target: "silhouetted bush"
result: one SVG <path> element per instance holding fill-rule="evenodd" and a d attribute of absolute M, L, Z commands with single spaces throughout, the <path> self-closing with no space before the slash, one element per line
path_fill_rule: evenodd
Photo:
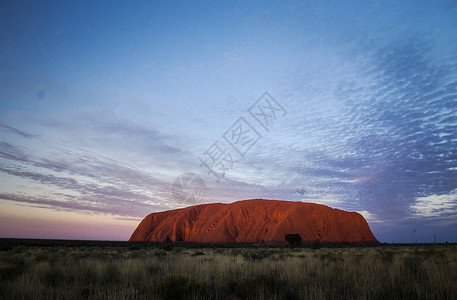
<path fill-rule="evenodd" d="M 405 270 L 414 276 L 418 276 L 421 271 L 422 273 L 422 262 L 420 258 L 416 255 L 412 255 L 414 256 L 404 258 L 403 265 L 404 263 Z"/>
<path fill-rule="evenodd" d="M 170 251 L 173 250 L 173 246 L 170 244 L 162 244 L 159 248 L 162 250 L 166 251 Z"/>
<path fill-rule="evenodd" d="M 314 249 L 318 249 L 322 248 L 322 246 L 319 239 L 317 239 L 312 243 L 311 248 Z"/>
<path fill-rule="evenodd" d="M 159 250 L 157 251 L 156 251 L 152 254 L 155 256 L 159 257 L 163 257 L 167 255 L 167 252 L 163 250 Z"/>
<path fill-rule="evenodd" d="M 270 254 L 269 252 L 264 250 L 265 251 L 246 251 L 242 253 L 243 257 L 249 260 L 256 261 L 258 261 L 265 258 L 269 256 Z"/>
<path fill-rule="evenodd" d="M 198 251 L 194 253 L 193 252 L 192 256 L 198 256 L 206 254 L 205 253 L 201 251 Z"/>
<path fill-rule="evenodd" d="M 302 242 L 302 239 L 300 235 L 298 234 L 286 234 L 285 237 L 285 239 L 288 243 L 291 248 L 301 246 Z"/>
<path fill-rule="evenodd" d="M 57 287 L 60 283 L 61 285 L 64 278 L 64 274 L 60 269 L 53 267 L 46 271 L 41 278 L 42 281 L 46 286 Z"/>
<path fill-rule="evenodd" d="M 88 287 L 83 287 L 80 292 L 81 299 L 88 299 L 92 296 L 94 295 L 94 290 L 92 288 Z"/>
<path fill-rule="evenodd" d="M 134 244 L 129 246 L 129 250 L 134 250 L 132 251 L 140 250 L 142 247 L 140 245 Z"/>
<path fill-rule="evenodd" d="M 235 285 L 235 292 L 236 296 L 242 299 L 259 299 L 265 295 L 269 295 L 273 298 L 282 299 L 298 299 L 296 295 L 294 295 L 293 291 L 289 289 L 287 283 L 277 278 L 278 277 L 260 275 L 253 278 L 249 278 L 242 280 L 238 281 Z"/>
<path fill-rule="evenodd" d="M 25 269 L 25 264 L 24 260 L 16 258 L 15 258 L 8 260 L 7 264 L 0 267 L 0 281 L 6 281 L 14 279 L 23 273 Z"/>
<path fill-rule="evenodd" d="M 108 264 L 105 269 L 102 275 L 102 283 L 107 284 L 115 284 L 119 282 L 120 280 L 120 276 L 118 268 L 114 265 L 112 264 Z"/>
<path fill-rule="evenodd" d="M 164 299 L 187 299 L 197 297 L 203 297 L 207 296 L 207 288 L 193 280 L 180 276 L 170 276 L 157 283 L 154 287 L 153 290 L 158 296 Z"/>
<path fill-rule="evenodd" d="M 0 247 L 0 251 L 9 251 L 13 249 L 14 248 L 10 245 L 1 245 Z"/>

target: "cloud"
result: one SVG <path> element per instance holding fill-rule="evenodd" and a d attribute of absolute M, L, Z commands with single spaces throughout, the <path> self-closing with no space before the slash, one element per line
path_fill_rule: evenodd
<path fill-rule="evenodd" d="M 27 161 L 27 157 L 23 152 L 22 150 L 15 146 L 11 144 L 6 142 L 0 141 L 0 157 L 6 159 L 17 161 L 23 161 L 23 162 Z"/>
<path fill-rule="evenodd" d="M 455 149 L 457 145 L 457 108 L 455 104 L 455 89 L 457 85 L 453 70 L 448 66 L 434 64 L 428 56 L 428 49 L 423 43 L 406 41 L 377 51 L 374 56 L 377 62 L 376 78 L 378 83 L 371 88 L 371 96 L 352 100 L 352 118 L 358 120 L 358 126 L 364 128 L 352 142 L 366 170 L 370 170 L 373 180 L 361 182 L 360 197 L 371 202 L 378 201 L 379 205 L 374 204 L 380 210 L 385 203 L 385 199 L 392 199 L 398 202 L 396 206 L 405 209 L 418 196 L 433 193 L 447 193 L 456 187 L 456 173 L 450 170 L 457 164 Z"/>
<path fill-rule="evenodd" d="M 364 210 L 360 211 L 356 211 L 363 216 L 368 223 L 382 223 L 385 221 L 378 219 L 378 217 L 376 215 L 368 211 Z"/>
<path fill-rule="evenodd" d="M 82 182 L 70 176 L 66 177 L 27 171 L 14 170 L 0 167 L 0 172 L 23 179 L 31 180 L 40 184 L 50 191 L 39 197 L 35 196 L 25 195 L 20 192 L 12 193 L 4 193 L 0 194 L 0 199 L 19 202 L 24 202 L 44 205 L 48 208 L 87 211 L 124 216 L 143 216 L 153 210 L 159 209 L 164 209 L 172 205 L 171 201 L 166 197 L 168 186 L 162 187 L 163 193 L 160 192 L 160 187 L 152 188 L 149 192 L 146 187 L 140 183 L 133 185 L 129 185 L 124 182 L 121 177 L 116 177 L 116 173 L 112 175 L 110 182 L 96 181 L 86 181 Z M 51 192 L 55 186 L 60 192 Z M 116 186 L 112 184 L 115 180 L 119 184 Z M 78 178 L 84 178 L 82 174 L 78 174 Z M 46 172 L 46 169 L 39 169 L 39 171 Z M 142 189 L 138 190 L 139 185 Z"/>
<path fill-rule="evenodd" d="M 77 199 L 74 197 L 68 196 L 66 197 L 62 194 L 59 195 L 59 200 L 12 193 L 0 193 L 0 199 L 25 204 L 33 204 L 31 206 L 56 210 L 77 211 L 88 214 L 92 214 L 97 213 L 131 217 L 122 219 L 131 219 L 136 216 L 135 221 L 144 216 L 151 211 L 163 209 L 165 207 L 158 205 L 148 205 L 138 202 L 133 203 L 128 201 L 111 201 L 103 205 L 94 201 L 87 201 L 89 199 L 84 199 L 86 201 L 81 201 L 82 199 Z"/>
<path fill-rule="evenodd" d="M 372 56 L 374 67 L 363 77 L 370 78 L 371 84 L 357 89 L 341 88 L 340 99 L 346 103 L 346 108 L 343 112 L 337 136 L 343 136 L 346 142 L 343 146 L 354 152 L 354 156 L 341 159 L 329 160 L 331 166 L 349 169 L 351 173 L 358 173 L 359 199 L 387 216 L 396 208 L 402 213 L 406 212 L 409 205 L 417 196 L 432 193 L 447 193 L 456 187 L 456 173 L 450 170 L 456 165 L 457 127 L 456 119 L 457 111 L 455 104 L 457 83 L 452 67 L 446 64 L 440 65 L 430 58 L 430 52 L 428 44 L 417 40 L 400 42 L 375 50 Z M 384 205 L 390 202 L 394 207 Z"/>
<path fill-rule="evenodd" d="M 435 195 L 435 194 L 423 197 L 417 197 L 415 203 L 410 206 L 413 216 L 426 217 L 442 217 L 450 219 L 455 219 L 457 215 L 457 189 L 456 189 L 447 194 Z"/>
<path fill-rule="evenodd" d="M 36 136 L 34 135 L 26 132 L 10 126 L 2 123 L 0 123 L 0 127 L 1 127 L 5 130 L 7 130 L 11 132 L 19 135 L 25 138 L 32 138 Z"/>
<path fill-rule="evenodd" d="M 285 81 L 286 86 L 273 95 L 287 110 L 288 114 L 250 150 L 248 154 L 227 173 L 227 177 L 234 181 L 242 181 L 261 186 L 263 191 L 279 193 L 286 200 L 317 201 L 330 198 L 340 200 L 335 204 L 339 208 L 362 211 L 376 215 L 377 220 L 395 220 L 404 219 L 411 215 L 410 207 L 418 198 L 433 194 L 446 194 L 455 189 L 457 180 L 457 79 L 455 75 L 455 65 L 448 60 L 437 59 L 431 42 L 416 36 L 382 45 L 376 44 L 358 51 L 357 60 L 341 55 L 336 59 L 323 62 L 315 61 L 317 67 L 294 73 L 294 80 Z M 329 78 L 328 71 L 335 70 Z"/>
<path fill-rule="evenodd" d="M 37 184 L 44 192 L 38 196 L 31 194 L 25 195 L 20 191 L 8 193 L 2 193 L 2 199 L 10 201 L 30 203 L 36 205 L 43 205 L 48 208 L 75 210 L 88 212 L 112 214 L 127 217 L 135 217 L 142 216 L 154 210 L 172 208 L 176 206 L 170 196 L 170 183 L 156 174 L 154 175 L 144 170 L 111 159 L 80 148 L 69 148 L 66 144 L 51 143 L 44 136 L 34 140 L 36 149 L 44 147 L 45 151 L 33 151 L 27 147 L 19 146 L 6 142 L 0 141 L 0 172 L 16 178 L 15 182 L 24 182 L 24 185 Z M 56 188 L 59 192 L 55 192 Z"/>

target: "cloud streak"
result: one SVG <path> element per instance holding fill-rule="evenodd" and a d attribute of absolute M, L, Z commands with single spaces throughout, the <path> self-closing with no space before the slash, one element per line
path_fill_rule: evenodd
<path fill-rule="evenodd" d="M 21 136 L 25 138 L 31 138 L 35 137 L 35 135 L 28 133 L 18 129 L 2 123 L 0 123 L 0 127 L 4 129 L 5 130 L 12 132 Z"/>
<path fill-rule="evenodd" d="M 21 192 L 11 193 L 1 193 L 0 198 L 4 200 L 37 205 L 58 210 L 62 209 L 96 213 L 112 214 L 127 217 L 141 217 L 150 212 L 156 210 L 171 208 L 175 205 L 170 197 L 169 184 L 140 169 L 123 165 L 115 161 L 81 149 L 77 152 L 73 149 L 60 148 L 57 156 L 42 157 L 36 153 L 32 155 L 31 150 L 5 142 L 0 142 L 0 173 L 21 180 L 31 181 L 46 189 L 54 190 L 56 188 L 62 192 L 48 192 L 40 196 L 25 195 Z M 26 133 L 22 134 L 15 130 L 10 130 L 16 134 L 28 138 L 33 136 Z M 46 138 L 40 138 L 39 142 L 43 142 L 47 145 Z M 57 146 L 53 142 L 53 147 Z"/>

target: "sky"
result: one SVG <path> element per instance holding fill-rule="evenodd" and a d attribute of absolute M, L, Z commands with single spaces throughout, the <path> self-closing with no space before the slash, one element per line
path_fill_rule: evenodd
<path fill-rule="evenodd" d="M 335 208 L 362 213 L 380 242 L 457 242 L 457 17 L 457 1 L 280 1 L 276 2 L 238 1 L 109 1 L 7 1 L 0 1 L 0 237 L 111 240 L 127 240 L 140 221 L 150 213 L 198 204 L 260 198 L 321 203 Z M 184 185 L 184 198 L 179 192 L 181 181 Z M 193 197 L 196 186 L 200 197 Z"/>

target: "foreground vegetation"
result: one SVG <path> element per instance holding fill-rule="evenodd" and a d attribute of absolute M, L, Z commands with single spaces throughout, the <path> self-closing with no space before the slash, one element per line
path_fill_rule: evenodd
<path fill-rule="evenodd" d="M 237 248 L 174 244 L 157 245 L 120 243 L 81 244 L 69 243 L 4 243 L 0 243 L 0 299 L 229 299 L 457 299 L 457 245 L 385 245 L 374 247 L 315 247 L 290 249 L 284 248 L 241 247 Z"/>

